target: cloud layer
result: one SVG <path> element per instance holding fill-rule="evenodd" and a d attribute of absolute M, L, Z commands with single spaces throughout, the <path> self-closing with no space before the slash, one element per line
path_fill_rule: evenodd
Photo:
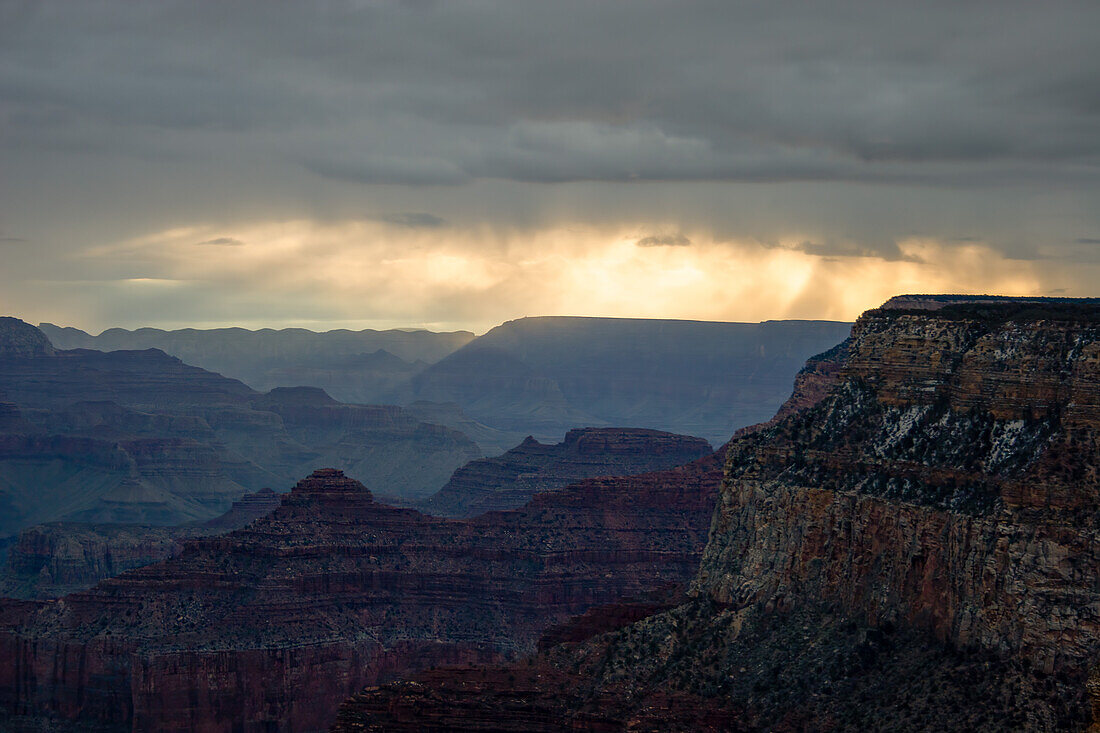
<path fill-rule="evenodd" d="M 0 306 L 18 314 L 52 308 L 44 283 L 87 279 L 88 254 L 180 230 L 191 238 L 180 259 L 195 258 L 187 297 L 163 294 L 164 260 L 142 249 L 119 248 L 113 262 L 97 260 L 103 279 L 160 288 L 163 307 L 143 311 L 152 317 L 205 318 L 195 295 L 238 303 L 226 318 L 253 318 L 266 307 L 258 281 L 220 275 L 207 265 L 280 252 L 280 230 L 345 233 L 331 256 L 401 261 L 410 246 L 477 263 L 478 278 L 512 279 L 545 251 L 586 263 L 607 262 L 608 241 L 631 244 L 635 257 L 664 258 L 671 274 L 684 262 L 742 268 L 792 258 L 820 278 L 872 265 L 892 292 L 910 289 L 930 272 L 977 251 L 1017 274 L 943 284 L 974 291 L 999 284 L 1100 296 L 1085 275 L 1100 258 L 1100 47 L 1095 42 L 1100 6 L 1094 2 L 841 0 L 837 2 L 441 2 L 207 3 L 42 2 L 0 0 Z M 444 285 L 411 267 L 382 269 L 405 281 L 371 285 L 424 293 L 422 302 L 385 315 L 348 293 L 361 319 L 399 317 L 432 323 L 445 311 L 488 320 L 488 306 L 457 290 L 442 311 L 422 284 Z M 509 301 L 502 285 L 485 291 L 500 299 L 492 317 L 502 320 L 534 307 L 567 308 L 575 290 L 549 271 L 543 283 L 523 281 L 531 303 Z M 136 295 L 104 290 L 50 319 L 69 320 L 96 310 L 116 320 Z M 349 316 L 302 296 L 287 301 L 304 320 Z M 672 312 L 749 318 L 735 300 L 726 311 L 678 300 Z M 764 317 L 790 313 L 791 292 L 762 295 Z M 615 281 L 615 274 L 588 272 L 595 283 Z M 625 310 L 590 298 L 589 309 Z M 305 259 L 287 267 L 311 273 L 314 264 Z"/>

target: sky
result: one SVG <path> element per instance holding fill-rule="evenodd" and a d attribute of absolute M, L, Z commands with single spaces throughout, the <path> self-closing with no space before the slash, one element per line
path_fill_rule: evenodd
<path fill-rule="evenodd" d="M 1100 297 L 1100 2 L 909 2 L 842 0 L 829 2 L 467 1 L 351 2 L 35 2 L 0 0 L 0 313 L 94 331 L 119 326 L 486 329 L 505 320 L 530 315 L 584 315 L 746 321 L 789 318 L 852 319 L 897 293 L 943 292 Z"/>

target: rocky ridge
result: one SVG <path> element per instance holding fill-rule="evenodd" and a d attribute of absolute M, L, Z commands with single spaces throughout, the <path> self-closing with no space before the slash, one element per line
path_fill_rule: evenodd
<path fill-rule="evenodd" d="M 40 323 L 40 328 L 59 349 L 92 349 L 104 351 L 158 349 L 191 364 L 240 380 L 259 391 L 303 385 L 324 389 L 342 402 L 375 404 L 406 380 L 472 340 L 475 334 L 467 332 L 438 333 L 422 330 L 338 330 L 315 332 L 299 328 L 250 330 L 241 328 L 164 330 L 153 328 L 128 329 L 112 328 L 94 336 L 78 329 Z"/>
<path fill-rule="evenodd" d="M 396 406 L 342 405 L 316 389 L 278 389 L 261 395 L 240 382 L 184 363 L 157 350 L 102 352 L 82 349 L 55 351 L 39 330 L 14 318 L 0 319 L 0 537 L 13 535 L 25 527 L 53 521 L 168 525 L 210 519 L 227 510 L 234 499 L 265 486 L 286 487 L 317 465 L 335 465 L 394 494 L 422 497 L 440 488 L 455 469 L 482 455 L 476 445 L 459 431 L 423 421 Z"/>

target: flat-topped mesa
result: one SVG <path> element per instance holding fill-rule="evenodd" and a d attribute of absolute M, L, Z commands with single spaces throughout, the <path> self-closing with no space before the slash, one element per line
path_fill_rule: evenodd
<path fill-rule="evenodd" d="M 934 294 L 906 294 L 892 297 L 881 306 L 879 310 L 919 310 L 936 311 L 952 305 L 990 305 L 1018 307 L 1023 304 L 1033 304 L 1050 307 L 1054 306 L 1095 305 L 1099 300 L 1095 298 L 1004 296 L 994 295 Z"/>
<path fill-rule="evenodd" d="M 649 455 L 653 456 L 669 454 L 699 456 L 711 451 L 709 443 L 701 438 L 651 429 L 635 428 L 576 428 L 567 432 L 563 441 L 564 445 L 572 447 L 582 455 L 603 453 L 625 455 Z"/>
<path fill-rule="evenodd" d="M 530 436 L 517 446 L 500 456 L 473 461 L 456 471 L 441 490 L 417 506 L 433 515 L 467 517 L 490 511 L 519 507 L 539 494 L 559 489 L 577 480 L 602 476 L 626 476 L 683 465 L 713 453 L 710 443 L 701 438 L 647 429 L 623 428 L 581 428 L 568 431 L 563 442 L 556 444 L 544 444 Z"/>

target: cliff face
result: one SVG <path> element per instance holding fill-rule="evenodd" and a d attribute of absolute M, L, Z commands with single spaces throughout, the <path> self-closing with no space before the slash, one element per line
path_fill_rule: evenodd
<path fill-rule="evenodd" d="M 726 479 L 709 544 L 694 588 L 721 603 L 764 603 L 782 608 L 807 598 L 834 603 L 873 620 L 922 625 L 951 642 L 1025 655 L 1047 670 L 1091 664 L 1100 642 L 1100 546 L 1095 529 L 1100 488 L 1100 323 L 1087 319 L 1016 320 L 1009 305 L 991 314 L 948 306 L 928 316 L 887 310 L 868 313 L 856 324 L 840 385 L 820 404 L 738 444 L 729 454 Z"/>
<path fill-rule="evenodd" d="M 0 356 L 9 357 L 25 357 L 48 356 L 53 355 L 54 351 L 52 344 L 40 331 L 18 319 L 4 316 L 0 318 Z"/>
<path fill-rule="evenodd" d="M 498 457 L 476 460 L 457 470 L 441 490 L 417 505 L 425 512 L 440 516 L 473 516 L 488 511 L 515 508 L 523 505 L 536 494 L 561 488 L 581 479 L 599 476 L 624 476 L 669 468 L 687 463 L 712 453 L 712 447 L 702 439 L 650 430 L 619 428 L 583 428 L 569 431 L 561 444 L 545 445 L 530 437 L 521 444 Z"/>
<path fill-rule="evenodd" d="M 418 687 L 387 686 L 360 694 L 341 711 L 341 729 L 411 730 L 458 708 L 448 727 L 473 729 L 467 721 L 499 719 L 477 730 L 509 730 L 508 701 L 541 676 L 567 693 L 529 698 L 533 707 L 519 713 L 550 730 L 684 728 L 711 730 L 924 730 L 1083 729 L 1098 718 L 1095 691 L 1100 649 L 1100 539 L 1097 525 L 1100 449 L 1100 303 L 993 300 L 949 302 L 908 297 L 899 309 L 872 310 L 858 320 L 825 399 L 732 441 L 709 541 L 687 604 L 582 643 L 559 645 L 524 664 L 414 678 Z"/>
<path fill-rule="evenodd" d="M 362 485 L 333 470 L 319 471 L 297 485 L 272 514 L 228 535 L 189 541 L 179 557 L 129 572 L 59 601 L 31 605 L 14 601 L 0 602 L 0 656 L 13 662 L 0 667 L 0 705 L 6 713 L 40 721 L 51 716 L 138 730 L 314 730 L 328 727 L 340 702 L 357 689 L 435 664 L 489 661 L 533 650 L 541 630 L 594 606 L 688 580 L 697 567 L 720 474 L 719 458 L 710 456 L 685 468 L 633 477 L 592 479 L 539 497 L 518 511 L 493 512 L 465 521 L 439 519 L 377 503 Z"/>

